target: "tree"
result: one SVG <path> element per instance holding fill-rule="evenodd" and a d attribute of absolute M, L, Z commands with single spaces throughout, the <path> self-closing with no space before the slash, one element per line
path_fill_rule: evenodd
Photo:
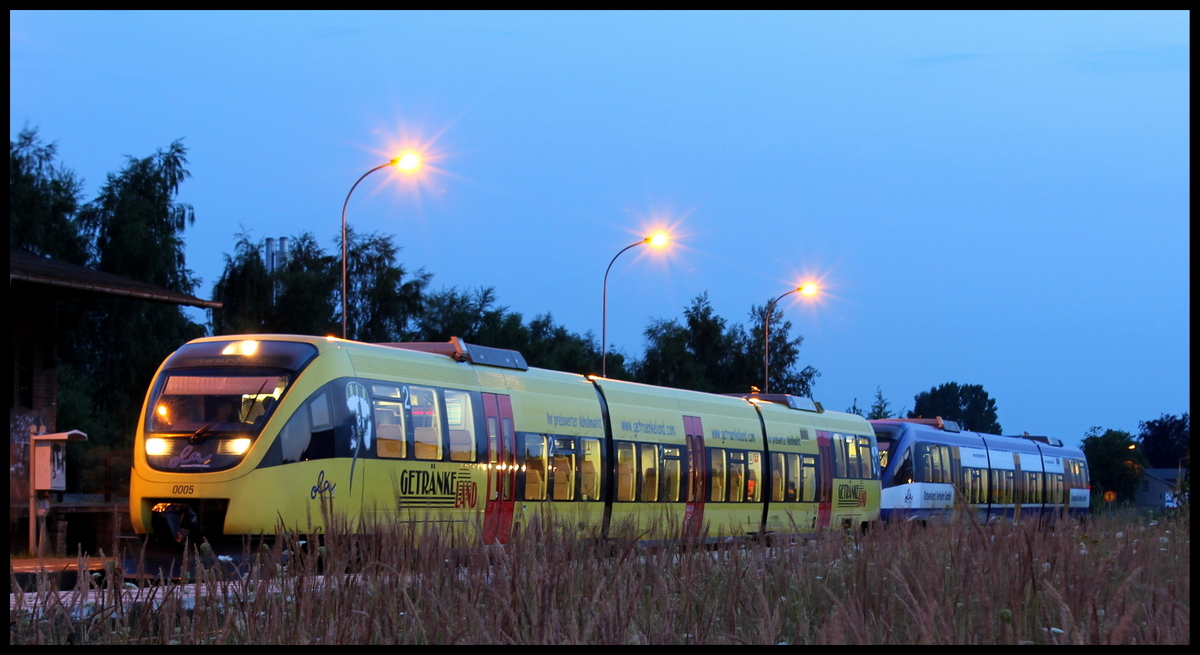
<path fill-rule="evenodd" d="M 791 337 L 792 322 L 784 320 L 783 309 L 775 305 L 770 316 L 769 391 L 773 393 L 781 393 L 807 397 L 811 396 L 813 386 L 820 373 L 811 366 L 796 370 L 800 350 L 804 336 Z M 747 357 L 753 370 L 751 377 L 755 385 L 762 384 L 764 345 L 763 320 L 768 302 L 761 306 L 752 306 L 750 313 L 750 325 L 747 338 Z"/>
<path fill-rule="evenodd" d="M 83 403 L 84 407 L 66 408 L 91 418 L 80 423 L 93 426 L 89 436 L 89 456 L 97 458 L 106 451 L 127 459 L 144 394 L 161 361 L 184 342 L 204 335 L 205 329 L 187 318 L 179 306 L 118 298 L 97 299 L 76 332 L 68 335 L 63 352 L 64 370 L 73 374 L 62 380 L 65 401 Z M 125 167 L 118 173 L 109 175 L 97 198 L 81 208 L 77 218 L 83 233 L 93 240 L 91 264 L 99 270 L 191 295 L 198 282 L 185 263 L 183 231 L 196 220 L 191 206 L 175 200 L 181 184 L 188 176 L 186 150 L 179 140 L 166 148 L 144 159 L 129 157 Z"/>
<path fill-rule="evenodd" d="M 1162 414 L 1160 418 L 1149 421 L 1139 422 L 1139 448 L 1146 457 L 1153 468 L 1177 468 L 1182 460 L 1188 457 L 1190 452 L 1190 421 L 1188 412 L 1184 412 L 1181 416 Z"/>
<path fill-rule="evenodd" d="M 1107 491 L 1115 492 L 1118 500 L 1132 501 L 1148 463 L 1145 456 L 1137 447 L 1132 435 L 1126 431 L 1109 429 L 1102 432 L 1102 427 L 1092 427 L 1081 442 L 1081 447 L 1087 459 L 1093 494 L 1100 495 Z"/>
<path fill-rule="evenodd" d="M 740 325 L 730 325 L 714 312 L 705 293 L 696 297 L 684 312 L 684 324 L 674 320 L 654 320 L 645 331 L 648 342 L 644 357 L 634 364 L 635 380 L 650 384 L 718 393 L 748 392 L 762 383 L 763 343 L 761 328 L 764 309 L 752 306 L 750 314 L 759 327 L 744 328 Z M 792 339 L 789 335 L 791 324 L 782 320 L 782 312 L 772 317 L 776 326 L 771 335 L 771 392 L 809 396 L 812 382 L 820 374 L 811 366 L 799 371 L 794 370 L 802 337 Z"/>
<path fill-rule="evenodd" d="M 601 367 L 601 354 L 598 341 L 591 332 L 584 335 L 570 332 L 563 326 L 555 324 L 551 315 L 547 313 L 537 316 L 528 325 L 529 341 L 525 351 L 527 362 L 532 366 L 584 374 L 599 374 Z M 615 379 L 630 379 L 624 365 L 624 356 L 619 353 L 610 352 L 608 356 L 608 376 Z"/>
<path fill-rule="evenodd" d="M 522 341 L 518 335 L 503 335 L 505 324 L 514 329 L 513 321 L 506 307 L 496 305 L 495 287 L 481 287 L 473 291 L 459 291 L 455 286 L 429 295 L 425 299 L 425 310 L 417 321 L 419 340 L 434 342 L 446 341 L 455 336 L 474 344 L 516 349 L 514 345 Z M 517 314 L 515 324 L 520 325 L 521 316 Z"/>
<path fill-rule="evenodd" d="M 69 170 L 55 163 L 57 152 L 56 144 L 43 144 L 34 129 L 26 127 L 19 134 L 16 142 L 10 141 L 10 246 L 78 265 L 85 265 L 89 258 L 89 242 L 76 221 L 82 195 L 82 182 Z"/>
<path fill-rule="evenodd" d="M 415 325 L 422 312 L 423 293 L 432 276 L 422 269 L 405 281 L 406 270 L 396 261 L 400 248 L 395 245 L 392 236 L 375 233 L 360 237 L 347 227 L 348 253 L 347 271 L 348 295 L 347 338 L 370 342 L 403 341 L 412 334 L 410 324 Z"/>
<path fill-rule="evenodd" d="M 996 402 L 991 399 L 981 385 L 959 385 L 953 381 L 933 388 L 927 392 L 922 392 L 914 397 L 914 409 L 907 414 L 909 418 L 930 418 L 939 417 L 957 422 L 965 430 L 994 434 L 1001 434 L 1001 427 L 997 420 Z"/>
<path fill-rule="evenodd" d="M 703 375 L 703 370 L 693 354 L 688 348 L 690 336 L 686 328 L 674 320 L 665 320 L 659 319 L 651 322 L 644 332 L 648 344 L 642 358 L 634 363 L 634 380 L 643 383 L 678 388 L 707 390 L 709 386 Z"/>
<path fill-rule="evenodd" d="M 643 358 L 636 366 L 635 379 L 643 383 L 709 392 L 749 391 L 748 368 L 746 358 L 745 338 L 739 325 L 729 329 L 724 319 L 716 315 L 705 293 L 696 297 L 684 312 L 685 324 L 674 321 L 655 320 L 646 330 L 645 334 L 649 342 Z"/>
<path fill-rule="evenodd" d="M 340 302 L 341 267 L 337 258 L 324 252 L 312 234 L 306 232 L 291 238 L 291 248 L 283 265 L 274 274 L 277 289 L 269 323 L 272 332 L 313 335 L 341 335 Z"/>
<path fill-rule="evenodd" d="M 882 397 L 881 387 L 877 387 L 875 399 L 866 417 L 869 420 L 875 420 L 892 418 L 892 414 L 888 409 L 891 403 Z"/>
<path fill-rule="evenodd" d="M 222 307 L 210 310 L 210 323 L 213 335 L 268 333 L 276 330 L 271 329 L 271 316 L 273 312 L 272 280 L 262 256 L 262 245 L 253 243 L 246 232 L 239 232 L 233 256 L 224 255 L 225 265 L 221 275 L 214 285 L 212 293 L 214 300 L 222 303 Z"/>
<path fill-rule="evenodd" d="M 863 409 L 857 406 L 857 398 L 854 398 L 851 406 L 845 410 L 846 413 L 853 414 L 860 416 L 864 415 Z"/>

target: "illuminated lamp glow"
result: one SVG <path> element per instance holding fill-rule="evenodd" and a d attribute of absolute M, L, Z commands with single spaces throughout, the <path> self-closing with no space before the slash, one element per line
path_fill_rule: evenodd
<path fill-rule="evenodd" d="M 168 443 L 165 439 L 157 438 L 151 438 L 146 440 L 145 445 L 145 450 L 147 455 L 157 456 L 167 454 L 168 450 Z"/>
<path fill-rule="evenodd" d="M 253 355 L 257 350 L 259 342 L 251 340 L 237 342 L 231 343 L 222 350 L 222 355 Z"/>
<path fill-rule="evenodd" d="M 667 233 L 663 232 L 657 232 L 647 238 L 647 242 L 654 247 L 660 248 L 664 246 L 668 243 L 669 237 Z"/>
<path fill-rule="evenodd" d="M 421 165 L 421 158 L 415 152 L 406 152 L 395 160 L 395 165 L 399 168 L 406 171 L 414 171 Z"/>
<path fill-rule="evenodd" d="M 156 409 L 156 413 L 161 417 L 166 418 L 168 415 L 168 409 L 166 405 L 158 405 Z"/>
<path fill-rule="evenodd" d="M 818 286 L 814 283 L 807 283 L 802 285 L 799 290 L 801 294 L 810 296 L 816 294 L 819 290 Z"/>
<path fill-rule="evenodd" d="M 228 442 L 228 448 L 230 453 L 236 455 L 242 455 L 248 450 L 251 444 L 251 440 L 248 438 L 237 438 Z"/>

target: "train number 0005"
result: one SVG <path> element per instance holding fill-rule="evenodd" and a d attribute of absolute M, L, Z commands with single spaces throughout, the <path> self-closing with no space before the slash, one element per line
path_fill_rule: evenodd
<path fill-rule="evenodd" d="M 181 495 L 190 495 L 194 493 L 194 485 L 174 485 L 171 492 L 172 494 Z"/>

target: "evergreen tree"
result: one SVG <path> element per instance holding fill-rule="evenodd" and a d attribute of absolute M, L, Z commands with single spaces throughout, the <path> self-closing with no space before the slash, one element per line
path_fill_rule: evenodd
<path fill-rule="evenodd" d="M 875 399 L 866 416 L 867 420 L 875 420 L 892 418 L 892 414 L 888 409 L 891 403 L 882 396 L 881 387 L 877 387 Z"/>
<path fill-rule="evenodd" d="M 654 320 L 645 332 L 648 344 L 644 357 L 634 365 L 635 379 L 644 383 L 718 393 L 750 392 L 751 387 L 762 384 L 763 340 L 760 328 L 745 329 L 740 325 L 731 326 L 713 311 L 706 294 L 700 294 L 684 312 L 685 322 L 681 324 L 674 320 Z M 789 335 L 791 324 L 783 321 L 781 312 L 777 318 L 777 327 L 772 333 L 771 369 L 772 373 L 771 392 L 810 396 L 812 382 L 820 374 L 810 366 L 800 371 L 794 370 L 802 337 L 792 339 Z M 758 319 L 760 327 L 763 314 L 762 308 L 753 307 L 750 316 Z"/>
<path fill-rule="evenodd" d="M 991 399 L 981 385 L 961 385 L 951 382 L 933 388 L 929 391 L 918 394 L 914 397 L 914 409 L 907 414 L 909 418 L 930 418 L 939 417 L 957 422 L 965 430 L 994 434 L 1001 434 L 1001 427 L 997 420 L 996 402 Z"/>

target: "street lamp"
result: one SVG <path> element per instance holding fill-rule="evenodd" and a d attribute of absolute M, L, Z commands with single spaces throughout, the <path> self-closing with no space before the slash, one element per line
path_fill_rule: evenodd
<path fill-rule="evenodd" d="M 351 195 L 360 182 L 372 173 L 388 166 L 394 166 L 407 173 L 413 173 L 421 166 L 421 158 L 417 153 L 408 151 L 384 164 L 378 166 L 366 172 L 354 183 L 346 197 L 343 207 L 341 221 L 342 269 L 342 338 L 347 339 L 347 246 L 346 239 L 347 235 L 346 212 Z"/>
<path fill-rule="evenodd" d="M 621 254 L 638 245 L 648 244 L 656 248 L 665 247 L 669 240 L 669 235 L 664 232 L 657 232 L 645 238 L 626 247 L 615 255 L 606 269 L 603 288 L 602 336 L 602 377 L 606 377 L 606 358 L 607 348 L 606 329 L 607 307 L 607 278 L 612 265 Z"/>
<path fill-rule="evenodd" d="M 776 303 L 788 295 L 798 292 L 806 296 L 814 296 L 819 290 L 817 285 L 811 282 L 804 284 L 781 295 L 768 303 L 764 316 L 764 382 L 762 392 L 765 394 L 769 392 L 769 324 L 770 318 Z"/>

